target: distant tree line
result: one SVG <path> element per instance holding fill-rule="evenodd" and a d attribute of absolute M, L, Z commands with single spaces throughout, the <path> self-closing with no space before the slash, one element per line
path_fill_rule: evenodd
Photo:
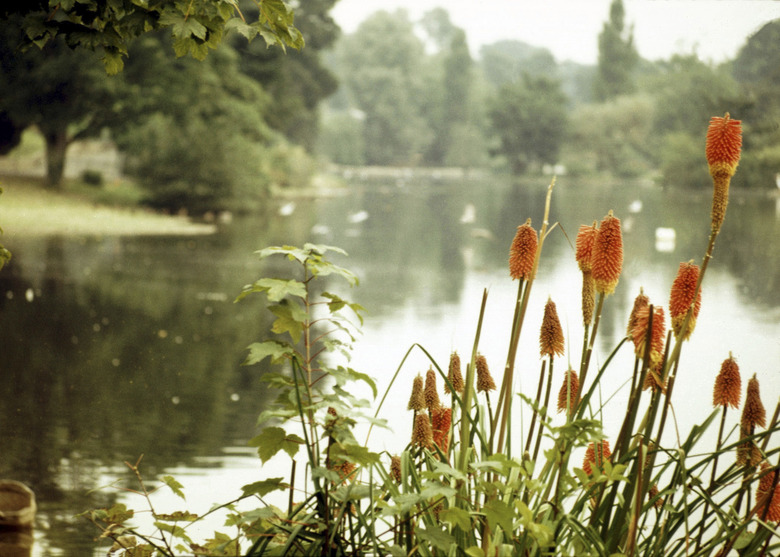
<path fill-rule="evenodd" d="M 751 187 L 774 187 L 775 176 L 780 170 L 780 95 L 776 92 L 780 83 L 780 20 L 771 22 L 748 40 L 735 60 L 717 66 L 700 60 L 695 54 L 673 56 L 670 60 L 645 61 L 634 47 L 632 27 L 627 23 L 622 0 L 614 0 L 598 38 L 599 55 L 596 67 L 556 61 L 550 51 L 517 41 L 501 41 L 482 47 L 475 61 L 468 51 L 465 33 L 451 22 L 446 11 L 438 8 L 414 23 L 404 10 L 374 13 L 353 32 L 340 38 L 326 59 L 340 83 L 339 91 L 327 101 L 319 147 L 329 159 L 345 164 L 404 165 L 504 166 L 516 174 L 541 171 L 544 166 L 563 165 L 569 174 L 603 176 L 608 174 L 623 179 L 647 177 L 669 187 L 706 187 L 706 171 L 700 171 L 703 148 L 700 139 L 710 117 L 728 111 L 744 121 L 746 141 L 742 167 L 735 184 Z"/>

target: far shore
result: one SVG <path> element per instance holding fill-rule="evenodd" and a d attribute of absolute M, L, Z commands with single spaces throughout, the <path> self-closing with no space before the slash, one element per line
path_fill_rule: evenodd
<path fill-rule="evenodd" d="M 43 189 L 27 180 L 10 177 L 0 177 L 0 187 L 4 188 L 0 199 L 0 227 L 3 231 L 0 242 L 11 249 L 13 240 L 29 237 L 61 234 L 66 235 L 205 235 L 216 231 L 215 224 L 194 222 L 186 216 L 165 215 L 138 207 L 114 207 L 98 204 L 84 197 L 68 193 Z"/>

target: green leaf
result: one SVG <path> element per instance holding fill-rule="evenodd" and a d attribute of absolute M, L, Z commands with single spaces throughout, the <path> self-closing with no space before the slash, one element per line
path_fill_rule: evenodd
<path fill-rule="evenodd" d="M 284 429 L 277 427 L 269 427 L 264 429 L 261 433 L 249 441 L 249 446 L 257 447 L 257 452 L 263 463 L 267 462 L 271 458 L 280 450 L 284 450 L 291 458 L 295 456 L 300 446 L 304 443 L 303 439 L 294 434 L 288 435 Z"/>
<path fill-rule="evenodd" d="M 308 317 L 306 312 L 300 305 L 284 300 L 281 304 L 275 305 L 268 308 L 277 318 L 274 322 L 271 329 L 273 333 L 280 334 L 288 333 L 293 341 L 293 343 L 298 343 L 303 333 L 305 323 Z"/>
<path fill-rule="evenodd" d="M 289 488 L 288 484 L 283 482 L 283 478 L 279 477 L 280 478 L 271 478 L 245 485 L 241 488 L 244 496 L 250 496 L 254 495 L 262 497 L 274 491 Z"/>
<path fill-rule="evenodd" d="M 415 533 L 420 540 L 425 541 L 437 548 L 447 553 L 451 545 L 455 543 L 455 538 L 448 533 L 440 529 L 432 528 L 419 528 L 414 531 Z"/>
<path fill-rule="evenodd" d="M 310 252 L 303 249 L 292 246 L 281 246 L 283 247 L 272 246 L 256 251 L 255 253 L 261 260 L 274 255 L 285 255 L 290 259 L 294 259 L 303 264 L 310 255 Z"/>
<path fill-rule="evenodd" d="M 364 307 L 356 303 L 351 303 L 334 294 L 327 292 L 323 292 L 322 296 L 331 301 L 327 303 L 330 313 L 335 313 L 344 308 L 345 307 L 349 307 L 358 318 L 362 326 L 363 323 L 363 318 L 361 313 L 366 311 Z"/>
<path fill-rule="evenodd" d="M 287 296 L 293 296 L 301 298 L 305 298 L 307 293 L 306 287 L 302 282 L 295 280 L 291 280 L 268 278 L 261 278 L 253 284 L 244 288 L 242 293 L 242 297 L 249 293 L 258 292 L 265 292 L 270 302 L 279 302 Z"/>
<path fill-rule="evenodd" d="M 166 484 L 176 495 L 186 501 L 186 499 L 182 490 L 183 486 L 176 479 L 169 475 L 167 475 L 160 478 L 162 482 Z"/>
<path fill-rule="evenodd" d="M 500 526 L 504 532 L 505 536 L 510 537 L 513 530 L 513 510 L 508 504 L 498 499 L 494 499 L 487 502 L 483 509 L 486 518 L 491 531 L 495 531 L 496 527 Z"/>
<path fill-rule="evenodd" d="M 267 357 L 271 357 L 271 363 L 278 364 L 295 355 L 294 349 L 287 344 L 271 340 L 254 343 L 248 347 L 249 354 L 242 365 L 252 365 L 260 362 Z"/>
<path fill-rule="evenodd" d="M 465 550 L 465 553 L 471 557 L 485 557 L 485 553 L 483 549 L 481 547 L 477 546 L 473 546 Z"/>
<path fill-rule="evenodd" d="M 121 524 L 134 517 L 134 511 L 127 509 L 126 505 L 121 503 L 117 503 L 105 512 L 106 512 L 104 520 L 111 524 Z"/>
<path fill-rule="evenodd" d="M 169 524 L 165 522 L 159 521 L 155 521 L 154 526 L 158 528 L 160 531 L 167 532 L 189 543 L 192 543 L 192 541 L 186 533 L 186 531 L 181 527 L 175 524 Z"/>
<path fill-rule="evenodd" d="M 121 72 L 124 67 L 124 61 L 120 52 L 113 50 L 106 49 L 102 58 L 105 70 L 108 75 L 115 75 Z"/>
<path fill-rule="evenodd" d="M 471 532 L 472 528 L 471 523 L 471 517 L 467 510 L 456 507 L 451 507 L 440 512 L 440 518 L 442 521 L 452 525 L 452 526 L 457 527 L 464 532 Z"/>
<path fill-rule="evenodd" d="M 380 459 L 378 453 L 371 452 L 368 448 L 360 445 L 348 443 L 331 446 L 330 455 L 340 460 L 347 460 L 356 464 L 365 466 L 379 463 Z"/>
<path fill-rule="evenodd" d="M 235 30 L 245 38 L 245 39 L 250 40 L 254 39 L 258 33 L 256 29 L 239 18 L 233 18 L 228 20 L 225 26 L 225 31 Z"/>

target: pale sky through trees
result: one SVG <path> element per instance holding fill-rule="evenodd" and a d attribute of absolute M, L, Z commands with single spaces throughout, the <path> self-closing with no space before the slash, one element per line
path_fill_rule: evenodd
<path fill-rule="evenodd" d="M 558 62 L 569 60 L 586 64 L 595 64 L 597 59 L 597 36 L 608 17 L 611 0 L 340 0 L 331 12 L 346 34 L 354 31 L 362 20 L 374 12 L 382 9 L 392 11 L 398 8 L 405 8 L 413 20 L 435 7 L 442 7 L 448 11 L 454 24 L 466 30 L 471 51 L 476 54 L 481 46 L 505 39 L 512 39 L 547 48 L 552 51 Z M 649 60 L 668 59 L 671 55 L 697 53 L 702 60 L 718 63 L 733 58 L 749 36 L 769 21 L 780 18 L 780 1 L 770 0 L 624 0 L 627 24 L 633 26 L 636 45 L 640 55 Z"/>

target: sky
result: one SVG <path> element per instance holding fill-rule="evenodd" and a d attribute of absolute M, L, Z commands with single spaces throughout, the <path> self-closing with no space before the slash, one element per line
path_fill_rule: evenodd
<path fill-rule="evenodd" d="M 480 46 L 506 39 L 518 40 L 537 46 L 549 48 L 559 63 L 568 60 L 585 64 L 596 64 L 598 51 L 597 37 L 609 15 L 610 0 L 339 0 L 331 13 L 345 33 L 353 32 L 366 17 L 379 10 L 406 9 L 413 21 L 437 6 L 447 10 L 454 24 L 466 31 L 471 50 L 477 56 Z M 760 29 L 766 22 L 780 18 L 780 0 L 623 0 L 626 13 L 626 24 L 633 26 L 635 43 L 641 57 L 651 60 L 667 59 L 674 54 L 698 54 L 702 60 L 717 63 L 734 58 L 749 36 Z"/>

